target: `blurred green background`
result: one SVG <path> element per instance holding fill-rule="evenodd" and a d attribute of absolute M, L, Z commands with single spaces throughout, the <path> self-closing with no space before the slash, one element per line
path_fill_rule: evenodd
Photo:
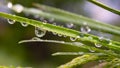
<path fill-rule="evenodd" d="M 30 67 L 37 68 L 56 68 L 56 67 L 69 61 L 76 56 L 51 56 L 52 53 L 59 52 L 68 51 L 77 52 L 81 49 L 79 49 L 76 47 L 67 46 L 58 44 L 50 43 L 30 43 L 18 44 L 19 41 L 26 39 L 30 39 L 33 37 L 35 37 L 34 31 L 34 27 L 33 26 L 23 27 L 20 23 L 16 23 L 13 25 L 8 24 L 6 19 L 0 18 L 0 65 L 4 65 L 9 66 L 11 65 L 16 66 Z M 58 8 L 62 9 L 79 14 L 89 17 L 93 19 L 97 19 L 97 20 L 105 22 L 111 24 L 119 26 L 120 24 L 120 17 L 112 13 L 102 9 L 90 3 L 89 3 L 85 0 L 0 0 L 0 11 L 14 14 L 30 18 L 34 19 L 34 17 L 32 16 L 25 16 L 25 14 L 17 14 L 13 12 L 7 8 L 7 2 L 11 2 L 14 4 L 20 4 L 27 7 L 33 7 L 32 3 L 39 3 L 52 6 Z M 47 32 L 47 34 L 42 38 L 45 39 L 49 39 L 70 41 L 69 38 L 70 37 L 64 38 L 65 37 L 60 37 L 49 32 Z M 99 0 L 110 6 L 115 8 L 120 9 L 120 1 L 116 0 L 104 0 L 106 1 Z M 108 38 L 113 38 L 116 40 L 120 41 L 116 36 L 114 36 L 107 34 L 101 34 L 94 31 L 93 32 L 94 34 L 100 36 L 100 35 L 104 36 Z"/>

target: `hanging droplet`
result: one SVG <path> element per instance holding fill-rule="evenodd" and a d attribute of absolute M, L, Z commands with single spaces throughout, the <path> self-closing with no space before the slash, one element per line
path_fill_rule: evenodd
<path fill-rule="evenodd" d="M 84 23 L 82 27 L 81 25 L 80 31 L 81 29 L 81 32 L 86 33 L 88 33 L 92 30 L 88 27 L 87 23 Z"/>
<path fill-rule="evenodd" d="M 35 35 L 38 37 L 42 37 L 46 34 L 46 30 L 36 27 L 35 28 Z"/>
<path fill-rule="evenodd" d="M 27 27 L 29 25 L 26 23 L 21 23 L 22 26 Z"/>
<path fill-rule="evenodd" d="M 69 28 L 75 27 L 74 26 L 74 24 L 72 23 L 68 23 L 65 25 Z"/>
<path fill-rule="evenodd" d="M 43 21 L 44 19 L 44 17 L 40 17 L 40 21 Z"/>
<path fill-rule="evenodd" d="M 71 42 L 72 41 L 76 41 L 78 39 L 76 38 L 70 37 Z"/>
<path fill-rule="evenodd" d="M 54 18 L 51 18 L 47 21 L 52 22 L 54 21 Z"/>
<path fill-rule="evenodd" d="M 63 36 L 61 35 L 63 34 L 58 34 L 59 37 Z"/>
<path fill-rule="evenodd" d="M 32 40 L 39 40 L 41 39 L 37 37 L 33 37 Z"/>
<path fill-rule="evenodd" d="M 53 32 L 53 35 L 57 35 L 57 33 Z"/>
<path fill-rule="evenodd" d="M 15 20 L 7 19 L 7 20 L 9 24 L 14 24 L 16 21 Z"/>
<path fill-rule="evenodd" d="M 96 51 L 92 48 L 89 48 L 90 53 L 91 52 L 95 52 Z"/>
<path fill-rule="evenodd" d="M 8 8 L 12 8 L 12 6 L 13 6 L 11 2 L 8 2 L 7 6 Z"/>
<path fill-rule="evenodd" d="M 99 48 L 103 46 L 100 44 L 95 43 L 95 46 Z"/>

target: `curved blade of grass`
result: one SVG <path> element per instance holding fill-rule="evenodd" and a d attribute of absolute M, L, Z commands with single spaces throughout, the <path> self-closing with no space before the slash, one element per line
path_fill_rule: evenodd
<path fill-rule="evenodd" d="M 97 60 L 99 57 L 95 55 L 86 54 L 82 56 L 80 56 L 78 57 L 73 59 L 73 60 L 65 64 L 58 67 L 59 68 L 75 68 L 81 65 L 91 61 Z"/>
<path fill-rule="evenodd" d="M 117 35 L 119 36 L 120 34 L 120 28 L 119 27 L 108 24 L 107 24 L 97 21 L 91 19 L 83 16 L 72 13 L 62 10 L 52 7 L 40 4 L 36 4 L 36 2 L 34 5 L 44 11 L 45 14 L 47 13 L 48 14 L 52 14 L 50 16 L 53 18 L 60 20 L 59 19 L 62 21 L 65 21 L 69 23 L 70 22 L 71 22 L 78 25 L 83 25 L 83 22 L 86 22 L 88 25 L 89 26 L 94 29 L 100 30 L 106 32 Z M 24 12 L 29 12 L 29 10 L 25 10 Z M 43 15 L 45 17 L 47 17 L 47 15 Z M 35 12 L 30 12 L 33 13 Z M 41 15 L 43 14 L 39 14 Z"/>
<path fill-rule="evenodd" d="M 90 2 L 100 7 L 109 11 L 118 15 L 120 15 L 120 10 L 114 9 L 98 1 L 94 0 L 87 0 Z"/>
<path fill-rule="evenodd" d="M 103 53 L 111 56 L 120 57 L 120 55 L 117 54 L 109 51 L 96 48 L 92 46 L 84 45 L 83 43 L 77 42 L 66 42 L 62 41 L 50 40 L 44 40 L 40 39 L 38 40 L 34 40 L 30 39 L 32 40 L 23 40 L 19 42 L 19 44 L 27 42 L 47 42 L 54 43 L 63 44 L 67 45 L 74 46 L 85 49 L 89 50 L 90 49 L 94 50 L 92 51 Z"/>
<path fill-rule="evenodd" d="M 38 21 L 26 18 L 18 16 L 5 13 L 1 12 L 0 13 L 0 17 L 3 17 L 9 19 L 15 20 L 19 22 L 23 22 L 29 24 L 33 26 L 42 28 L 42 29 L 57 33 L 63 35 L 75 38 L 78 38 L 78 40 L 87 41 L 94 43 L 97 43 L 107 47 L 113 50 L 115 50 L 120 51 L 120 42 L 110 40 L 110 41 L 109 43 L 106 39 L 100 40 L 99 37 L 93 35 L 82 33 L 81 32 L 66 28 L 58 26 L 57 26 L 50 24 Z M 93 39 L 88 38 L 90 37 Z"/>
<path fill-rule="evenodd" d="M 91 53 L 79 52 L 55 52 L 57 53 L 53 53 L 52 56 L 65 55 L 80 55 L 89 54 L 93 54 L 98 56 L 101 55 L 105 55 L 102 53 Z"/>

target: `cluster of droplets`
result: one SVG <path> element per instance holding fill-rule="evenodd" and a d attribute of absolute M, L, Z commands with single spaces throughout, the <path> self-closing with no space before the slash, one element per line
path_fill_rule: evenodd
<path fill-rule="evenodd" d="M 85 33 L 89 33 L 91 30 L 89 26 L 88 26 L 86 22 L 84 22 L 80 29 L 81 32 Z"/>

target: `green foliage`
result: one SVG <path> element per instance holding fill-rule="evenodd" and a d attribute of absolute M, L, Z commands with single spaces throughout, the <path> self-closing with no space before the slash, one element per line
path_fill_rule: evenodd
<path fill-rule="evenodd" d="M 53 56 L 60 55 L 79 55 L 79 57 L 75 58 L 71 61 L 65 64 L 58 67 L 59 68 L 75 68 L 80 66 L 84 64 L 92 61 L 105 60 L 106 64 L 107 63 L 105 67 L 119 67 L 120 65 L 120 42 L 112 40 L 109 40 L 105 38 L 103 38 L 93 35 L 82 32 L 81 32 L 71 29 L 59 26 L 58 26 L 44 22 L 34 20 L 19 16 L 5 13 L 1 12 L 0 13 L 0 17 L 3 17 L 9 19 L 14 20 L 18 22 L 23 23 L 23 22 L 27 24 L 31 25 L 35 27 L 39 27 L 42 30 L 49 31 L 55 33 L 72 38 L 73 39 L 77 39 L 77 41 L 67 42 L 63 41 L 51 40 L 44 40 L 37 38 L 36 38 L 29 40 L 23 40 L 18 43 L 33 42 L 47 42 L 61 44 L 73 46 L 87 50 L 88 50 L 86 53 L 86 51 L 74 52 L 58 52 L 53 54 Z M 93 20 L 80 15 L 79 15 L 55 8 L 43 5 L 35 4 L 33 5 L 41 9 L 29 8 L 23 7 L 23 12 L 26 13 L 33 15 L 38 15 L 39 17 L 42 16 L 48 19 L 53 18 L 57 21 L 59 21 L 69 23 L 71 22 L 77 25 L 82 26 L 84 21 L 85 22 L 86 22 L 89 27 L 96 30 L 101 30 L 108 33 L 114 34 L 120 36 L 120 29 L 119 27 L 107 24 L 104 24 L 100 22 L 96 21 Z M 94 0 L 87 0 L 95 4 L 106 9 L 110 11 L 119 15 L 119 11 L 118 10 L 110 9 L 109 7 L 99 3 Z M 13 9 L 14 8 L 11 8 L 15 11 L 17 11 Z M 88 44 L 89 43 L 91 44 Z"/>

